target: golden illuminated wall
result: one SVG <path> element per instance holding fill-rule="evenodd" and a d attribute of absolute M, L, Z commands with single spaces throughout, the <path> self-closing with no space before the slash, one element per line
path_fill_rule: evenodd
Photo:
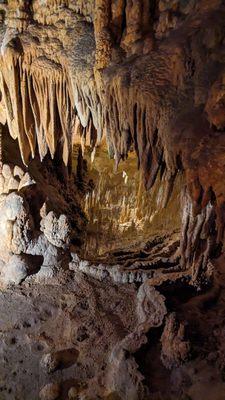
<path fill-rule="evenodd" d="M 144 187 L 141 172 L 137 170 L 137 159 L 134 152 L 129 154 L 128 160 L 120 162 L 117 172 L 115 171 L 114 164 L 114 160 L 110 159 L 106 148 L 98 147 L 95 156 L 94 160 L 91 160 L 91 153 L 87 150 L 84 156 L 87 162 L 88 173 L 88 178 L 93 180 L 94 188 L 86 194 L 84 207 L 86 215 L 88 219 L 87 234 L 84 249 L 87 257 L 99 256 L 110 251 L 140 246 L 152 236 L 159 234 L 166 234 L 179 229 L 180 225 L 180 196 L 181 176 L 177 176 L 172 195 L 166 208 L 162 208 L 162 204 L 166 188 L 164 180 L 157 179 L 152 191 L 146 191 Z M 78 149 L 74 148 L 74 156 L 78 155 Z"/>

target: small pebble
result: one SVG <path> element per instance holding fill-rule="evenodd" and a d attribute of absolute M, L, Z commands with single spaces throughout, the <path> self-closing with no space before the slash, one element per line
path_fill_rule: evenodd
<path fill-rule="evenodd" d="M 75 387 L 71 387 L 68 392 L 68 398 L 71 400 L 77 399 L 78 397 L 78 389 Z"/>
<path fill-rule="evenodd" d="M 50 383 L 48 384 L 42 388 L 39 394 L 39 398 L 42 400 L 56 400 L 59 398 L 60 394 L 60 388 L 59 384 L 55 383 Z"/>
<path fill-rule="evenodd" d="M 44 354 L 40 362 L 40 365 L 49 373 L 54 372 L 59 366 L 60 362 L 58 356 L 57 358 L 57 354 L 51 353 L 47 353 L 49 354 Z"/>

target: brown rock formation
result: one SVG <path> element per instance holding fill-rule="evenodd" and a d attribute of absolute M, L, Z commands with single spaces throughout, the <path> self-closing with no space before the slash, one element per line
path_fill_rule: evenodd
<path fill-rule="evenodd" d="M 186 361 L 187 361 L 189 355 L 190 349 L 190 343 L 187 341 L 185 341 L 185 327 L 183 323 L 177 323 L 176 318 L 174 312 L 167 317 L 164 330 L 161 338 L 162 346 L 162 352 L 161 357 L 162 361 L 166 368 L 172 369 L 174 366 L 178 366 Z"/>

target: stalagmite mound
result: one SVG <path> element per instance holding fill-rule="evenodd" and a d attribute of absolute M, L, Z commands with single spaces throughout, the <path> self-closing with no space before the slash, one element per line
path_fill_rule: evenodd
<path fill-rule="evenodd" d="M 131 400 L 224 400 L 225 386 L 224 320 L 225 162 L 225 0 L 3 0 L 0 4 L 0 334 L 0 400 L 106 399 Z"/>

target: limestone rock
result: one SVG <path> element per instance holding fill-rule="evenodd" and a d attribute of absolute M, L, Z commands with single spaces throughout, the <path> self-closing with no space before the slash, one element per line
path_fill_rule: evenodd
<path fill-rule="evenodd" d="M 69 400 L 76 400 L 78 397 L 79 392 L 77 388 L 75 387 L 71 387 L 68 392 L 68 396 Z"/>
<path fill-rule="evenodd" d="M 15 166 L 13 172 L 13 176 L 15 177 L 19 177 L 20 181 L 22 179 L 25 173 L 24 172 L 22 168 L 16 165 Z"/>
<path fill-rule="evenodd" d="M 34 281 L 40 283 L 48 283 L 52 282 L 52 280 L 56 275 L 59 271 L 59 266 L 58 268 L 54 268 L 54 267 L 50 265 L 48 266 L 42 265 L 39 271 L 35 274 Z"/>
<path fill-rule="evenodd" d="M 4 194 L 8 194 L 9 192 L 8 181 L 6 180 L 5 179 L 3 191 Z"/>
<path fill-rule="evenodd" d="M 48 384 L 42 388 L 39 394 L 39 396 L 40 400 L 56 400 L 59 398 L 60 394 L 60 388 L 59 384 L 55 383 L 50 383 Z"/>
<path fill-rule="evenodd" d="M 145 281 L 140 287 L 138 293 L 138 297 L 137 312 L 140 324 L 149 324 L 149 326 L 154 327 L 160 326 L 162 323 L 167 311 L 165 304 L 165 298 L 151 285 L 149 281 Z M 148 330 L 148 328 L 143 326 L 143 329 Z"/>
<path fill-rule="evenodd" d="M 32 219 L 29 214 L 29 209 L 28 205 L 23 197 L 19 195 L 15 192 L 13 192 L 3 197 L 0 208 L 0 220 L 1 240 L 0 244 L 1 252 L 2 256 L 6 257 L 11 252 L 18 254 L 22 252 L 26 252 L 26 248 L 28 244 L 30 237 L 30 233 L 33 227 L 32 223 Z"/>
<path fill-rule="evenodd" d="M 171 313 L 167 318 L 164 330 L 161 338 L 162 348 L 161 355 L 161 359 L 165 367 L 169 369 L 176 367 L 187 361 L 190 351 L 190 343 L 185 337 L 185 328 L 184 324 L 176 321 L 176 317 L 175 313 Z"/>
<path fill-rule="evenodd" d="M 141 374 L 137 369 L 137 365 L 132 355 L 147 341 L 146 334 L 150 329 L 161 325 L 163 321 L 167 311 L 165 304 L 165 298 L 147 281 L 140 286 L 137 296 L 136 309 L 137 321 L 137 325 L 135 330 L 124 337 L 122 341 L 113 348 L 110 358 L 110 364 L 107 372 L 105 385 L 109 391 L 117 390 L 120 397 L 124 399 L 134 399 L 138 398 L 137 393 L 139 393 L 140 398 L 144 398 L 143 376 Z"/>
<path fill-rule="evenodd" d="M 48 241 L 47 237 L 43 234 L 41 234 L 37 236 L 39 237 L 33 238 L 35 239 L 30 240 L 27 248 L 27 253 L 30 254 L 34 255 L 43 256 L 43 265 L 46 267 L 57 267 L 59 263 L 59 249 Z"/>
<path fill-rule="evenodd" d="M 12 176 L 9 180 L 8 185 L 8 191 L 14 190 L 18 190 L 19 186 L 19 184 L 18 180 L 17 180 L 13 177 Z"/>
<path fill-rule="evenodd" d="M 36 183 L 31 177 L 29 173 L 27 173 L 29 172 L 25 173 L 21 179 L 18 189 L 19 190 L 20 190 L 25 187 L 27 186 L 34 185 Z"/>
<path fill-rule="evenodd" d="M 14 182 L 14 177 L 13 179 L 12 171 L 11 167 L 7 164 L 3 164 L 2 170 L 1 181 L 2 189 L 2 193 L 6 193 L 5 194 L 9 193 L 10 189 L 10 187 L 11 185 L 13 190 L 14 186 L 16 188 L 18 187 L 17 183 Z"/>
<path fill-rule="evenodd" d="M 46 355 L 45 353 L 40 362 L 41 367 L 45 369 L 48 373 L 54 372 L 59 366 L 60 362 L 59 358 L 58 358 L 56 353 L 47 353 Z"/>
<path fill-rule="evenodd" d="M 13 255 L 9 260 L 9 262 L 5 264 L 1 272 L 0 279 L 5 285 L 14 284 L 18 285 L 19 284 L 27 277 L 28 273 L 28 267 L 26 263 L 22 257 L 15 255 Z"/>
<path fill-rule="evenodd" d="M 0 174 L 0 194 L 4 193 L 4 189 L 5 179 L 2 174 L 1 176 Z"/>
<path fill-rule="evenodd" d="M 41 230 L 44 234 L 50 243 L 57 247 L 63 247 L 69 244 L 70 238 L 70 228 L 69 224 L 68 219 L 65 215 L 61 215 L 58 219 L 54 213 L 55 212 L 51 211 L 41 220 Z"/>
<path fill-rule="evenodd" d="M 225 88 L 224 90 L 225 84 L 225 73 L 223 73 L 216 82 L 212 85 L 208 98 L 205 109 L 208 115 L 208 118 L 211 124 L 213 124 L 217 129 L 222 131 L 225 127 Z"/>
<path fill-rule="evenodd" d="M 4 178 L 8 181 L 12 176 L 12 171 L 11 167 L 7 164 L 3 164 L 2 170 L 2 174 Z"/>
<path fill-rule="evenodd" d="M 1 271 L 4 269 L 5 263 L 1 258 L 0 261 L 0 274 L 1 276 Z"/>

